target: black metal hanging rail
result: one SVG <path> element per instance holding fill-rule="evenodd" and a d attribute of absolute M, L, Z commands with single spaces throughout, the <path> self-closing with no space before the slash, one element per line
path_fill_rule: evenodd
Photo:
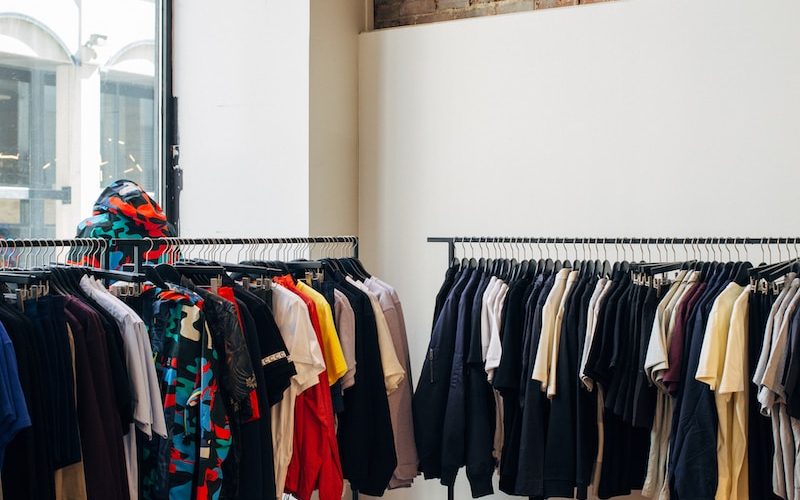
<path fill-rule="evenodd" d="M 99 242 L 98 246 L 127 246 L 148 248 L 151 244 L 155 245 L 168 244 L 177 245 L 181 244 L 190 245 L 240 245 L 255 244 L 264 245 L 287 244 L 317 244 L 332 243 L 336 244 L 347 243 L 351 244 L 357 253 L 359 241 L 357 236 L 324 236 L 322 237 L 300 237 L 256 238 L 189 238 L 171 237 L 136 239 L 122 238 L 83 238 L 61 239 L 6 239 L 0 240 L 0 248 L 35 248 L 58 247 L 72 247 L 86 245 Z"/>
<path fill-rule="evenodd" d="M 359 241 L 357 236 L 322 236 L 318 237 L 278 237 L 268 238 L 258 237 L 248 238 L 244 237 L 228 238 L 219 237 L 211 238 L 193 238 L 171 237 L 136 239 L 111 239 L 107 240 L 111 246 L 123 247 L 127 246 L 147 249 L 151 246 L 160 245 L 249 245 L 253 244 L 260 245 L 299 244 L 323 244 L 328 243 L 337 244 L 348 243 L 352 246 L 354 257 L 358 257 L 358 249 Z"/>
<path fill-rule="evenodd" d="M 306 244 L 350 244 L 352 256 L 358 258 L 359 240 L 357 236 L 319 236 L 315 237 L 258 237 L 248 238 L 244 237 L 228 238 L 215 237 L 211 238 L 191 238 L 169 237 L 134 239 L 130 238 L 83 238 L 61 239 L 0 239 L 0 251 L 8 249 L 22 250 L 40 248 L 88 248 L 87 254 L 104 255 L 103 267 L 109 268 L 110 251 L 125 248 L 132 248 L 136 250 L 137 264 L 143 262 L 143 253 L 162 245 L 175 246 L 185 245 L 189 246 L 198 245 L 283 245 Z"/>
<path fill-rule="evenodd" d="M 491 237 L 457 236 L 455 237 L 429 237 L 426 241 L 434 243 L 448 243 L 449 263 L 455 258 L 455 244 L 462 243 L 540 244 L 580 244 L 603 245 L 690 245 L 759 245 L 796 244 L 800 243 L 800 237 L 762 237 L 758 238 L 750 237 Z"/>
<path fill-rule="evenodd" d="M 320 236 L 316 237 L 258 237 L 248 238 L 244 237 L 226 238 L 222 237 L 208 238 L 194 238 L 168 237 L 137 239 L 107 239 L 109 246 L 117 250 L 126 247 L 135 247 L 137 257 L 135 266 L 138 272 L 138 266 L 143 260 L 143 253 L 161 245 L 174 246 L 179 246 L 183 245 L 190 246 L 198 245 L 202 246 L 241 245 L 283 245 L 306 244 L 350 244 L 353 257 L 358 258 L 359 240 L 357 236 Z M 106 259 L 110 258 L 110 254 L 106 254 Z"/>

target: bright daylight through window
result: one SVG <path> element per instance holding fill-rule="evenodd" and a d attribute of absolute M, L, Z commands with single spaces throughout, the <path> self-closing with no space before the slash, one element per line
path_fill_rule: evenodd
<path fill-rule="evenodd" d="M 0 238 L 24 238 L 73 237 L 78 222 L 91 214 L 92 205 L 103 187 L 120 178 L 136 181 L 156 198 L 161 200 L 160 135 L 160 0 L 0 0 Z"/>

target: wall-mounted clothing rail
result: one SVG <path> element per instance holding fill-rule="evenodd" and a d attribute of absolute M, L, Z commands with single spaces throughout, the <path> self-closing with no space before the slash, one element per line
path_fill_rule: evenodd
<path fill-rule="evenodd" d="M 433 243 L 448 243 L 449 262 L 455 258 L 455 247 L 457 243 L 476 244 L 531 244 L 616 245 L 797 245 L 800 241 L 800 237 L 659 237 L 501 237 L 456 236 L 452 237 L 429 237 L 427 241 Z"/>

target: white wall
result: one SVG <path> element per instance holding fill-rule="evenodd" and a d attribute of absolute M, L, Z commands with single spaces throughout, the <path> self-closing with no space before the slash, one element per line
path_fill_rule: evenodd
<path fill-rule="evenodd" d="M 800 19 L 800 3 L 790 0 L 755 2 L 740 0 L 632 0 L 377 31 L 359 36 L 359 227 L 366 267 L 398 287 L 406 310 L 414 375 L 418 377 L 429 335 L 433 301 L 446 266 L 446 246 L 425 243 L 426 236 L 443 235 L 654 235 L 797 235 L 797 194 L 800 177 L 800 44 L 795 20 Z M 434 481 L 420 481 L 412 489 L 390 493 L 389 498 L 444 498 L 445 490 Z M 469 490 L 463 477 L 458 483 L 455 498 L 468 498 Z"/>
<path fill-rule="evenodd" d="M 179 98 L 179 126 L 185 189 L 181 199 L 181 233 L 186 236 L 255 236 L 352 234 L 357 232 L 358 34 L 363 22 L 362 0 L 231 1 L 224 5 L 208 0 L 177 0 L 175 4 L 174 65 L 175 93 Z"/>
<path fill-rule="evenodd" d="M 232 0 L 222 3 L 211 0 L 177 0 L 175 4 L 174 63 L 175 93 L 179 98 L 179 124 L 185 189 L 181 201 L 181 228 L 183 236 L 271 236 L 308 234 L 309 227 L 309 0 L 275 1 Z"/>
<path fill-rule="evenodd" d="M 355 234 L 358 229 L 358 34 L 363 23 L 363 0 L 311 0 L 310 25 L 310 94 L 309 99 L 310 121 L 310 184 L 309 189 L 310 235 Z"/>

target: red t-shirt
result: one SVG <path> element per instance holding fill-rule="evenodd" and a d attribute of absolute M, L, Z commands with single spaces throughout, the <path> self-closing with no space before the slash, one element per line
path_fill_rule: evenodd
<path fill-rule="evenodd" d="M 340 500 L 343 492 L 343 478 L 335 430 L 333 409 L 326 370 L 319 375 L 319 383 L 298 396 L 295 405 L 295 424 L 293 440 L 293 454 L 289 466 L 284 490 L 302 500 L 309 500 L 314 489 L 319 489 L 319 500 Z M 314 302 L 298 290 L 290 276 L 282 276 L 274 280 L 300 297 L 308 307 L 310 317 L 318 342 L 322 345 L 322 338 L 319 320 Z"/>

